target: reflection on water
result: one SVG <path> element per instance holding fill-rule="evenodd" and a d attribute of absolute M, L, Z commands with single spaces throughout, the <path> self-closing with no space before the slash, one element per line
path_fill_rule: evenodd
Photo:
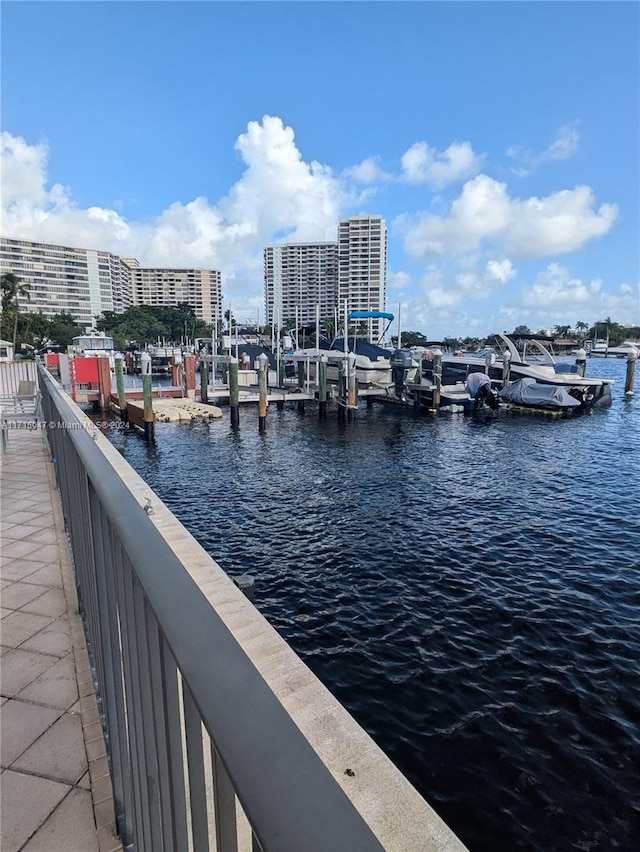
<path fill-rule="evenodd" d="M 156 447 L 150 450 L 136 434 L 113 432 L 109 437 L 218 562 L 231 574 L 250 572 L 256 577 L 256 604 L 473 851 L 632 849 L 640 836 L 640 628 L 640 535 L 638 527 L 640 419 L 637 401 L 622 399 L 625 362 L 593 362 L 588 372 L 617 377 L 612 408 L 569 420 L 502 414 L 485 422 L 457 416 L 421 417 L 376 406 L 361 410 L 355 424 L 318 423 L 311 407 L 305 415 L 270 408 L 267 434 L 258 436 L 256 410 L 242 410 L 240 432 L 231 432 L 227 420 L 200 424 L 158 424 Z"/>

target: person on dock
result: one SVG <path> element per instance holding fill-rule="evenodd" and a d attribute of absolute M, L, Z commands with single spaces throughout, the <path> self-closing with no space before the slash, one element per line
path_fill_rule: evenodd
<path fill-rule="evenodd" d="M 484 372 L 471 372 L 467 377 L 466 384 L 467 390 L 470 396 L 474 401 L 474 410 L 480 409 L 485 402 L 491 409 L 496 410 L 499 406 L 499 402 L 497 394 L 492 390 L 490 378 Z"/>

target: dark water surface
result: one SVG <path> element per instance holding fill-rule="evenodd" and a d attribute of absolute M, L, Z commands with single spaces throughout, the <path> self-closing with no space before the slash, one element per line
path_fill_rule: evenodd
<path fill-rule="evenodd" d="M 256 576 L 256 605 L 474 852 L 525 850 L 635 850 L 640 848 L 640 384 L 632 401 L 623 399 L 625 361 L 588 361 L 588 374 L 616 377 L 612 408 L 565 420 L 501 413 L 486 423 L 458 415 L 420 416 L 381 407 L 361 408 L 356 424 L 337 424 L 335 413 L 319 425 L 314 405 L 302 416 L 295 410 L 269 410 L 267 435 L 257 435 L 257 410 L 242 408 L 240 432 L 232 432 L 227 420 L 197 424 L 158 424 L 156 448 L 148 448 L 137 434 L 116 432 L 109 435 L 130 462 L 226 571 Z"/>

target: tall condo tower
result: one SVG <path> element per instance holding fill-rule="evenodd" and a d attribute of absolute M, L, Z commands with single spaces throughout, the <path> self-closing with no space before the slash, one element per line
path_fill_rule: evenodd
<path fill-rule="evenodd" d="M 315 243 L 290 243 L 266 246 L 263 253 L 264 257 L 265 311 L 267 324 L 293 322 L 297 319 L 303 326 L 316 323 L 316 306 L 320 305 L 320 320 L 332 318 L 337 302 L 337 246 L 335 242 L 319 242 Z"/>
<path fill-rule="evenodd" d="M 340 219 L 338 229 L 338 297 L 341 308 L 346 299 L 349 311 L 385 311 L 386 297 L 386 224 L 383 217 L 376 215 L 362 215 Z M 386 321 L 379 319 L 366 320 L 370 339 L 375 341 L 381 337 L 386 326 Z"/>

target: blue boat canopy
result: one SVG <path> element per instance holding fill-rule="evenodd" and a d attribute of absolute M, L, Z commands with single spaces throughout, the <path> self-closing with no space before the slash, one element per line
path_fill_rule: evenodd
<path fill-rule="evenodd" d="M 374 311 L 353 311 L 348 314 L 347 319 L 349 321 L 356 319 L 380 318 L 385 319 L 390 321 L 394 321 L 394 315 L 388 312 Z"/>

